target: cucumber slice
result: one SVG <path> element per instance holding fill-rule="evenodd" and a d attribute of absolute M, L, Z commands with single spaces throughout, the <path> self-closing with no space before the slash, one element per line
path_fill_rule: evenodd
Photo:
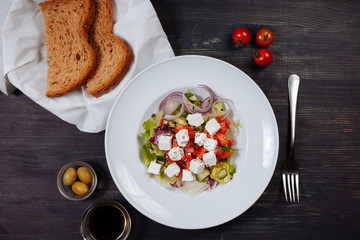
<path fill-rule="evenodd" d="M 159 164 L 164 165 L 165 161 L 166 160 L 161 160 L 157 159 L 156 162 Z"/>
<path fill-rule="evenodd" d="M 198 174 L 196 174 L 196 177 L 197 181 L 201 182 L 205 180 L 210 175 L 210 171 L 208 169 L 204 169 L 204 171 Z"/>
<path fill-rule="evenodd" d="M 186 97 L 191 101 L 197 101 L 197 100 L 196 96 L 192 93 L 187 91 L 185 94 Z"/>
<path fill-rule="evenodd" d="M 197 99 L 195 95 L 193 95 L 187 99 L 191 100 L 189 101 L 197 101 Z"/>
<path fill-rule="evenodd" d="M 187 123 L 186 119 L 180 118 L 176 118 L 178 119 L 175 119 L 176 124 L 188 125 L 187 124 Z"/>
<path fill-rule="evenodd" d="M 226 169 L 222 168 L 223 169 L 220 169 L 218 176 L 219 179 L 222 179 L 226 177 L 227 176 L 227 172 Z"/>

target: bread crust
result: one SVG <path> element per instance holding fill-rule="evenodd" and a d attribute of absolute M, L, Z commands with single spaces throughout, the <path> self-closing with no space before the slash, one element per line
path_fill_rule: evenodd
<path fill-rule="evenodd" d="M 127 48 L 121 39 L 113 34 L 112 35 L 113 25 L 113 0 L 94 0 L 95 6 L 95 19 L 89 30 L 89 40 L 92 47 L 94 48 L 96 56 L 96 66 L 93 72 L 89 76 L 86 86 L 89 94 L 98 97 L 110 91 L 119 84 L 128 71 L 132 61 L 132 56 Z"/>
<path fill-rule="evenodd" d="M 49 0 L 39 4 L 43 15 L 45 26 L 45 35 L 47 51 L 48 73 L 46 97 L 50 97 L 61 96 L 85 84 L 88 76 L 95 67 L 96 56 L 92 47 L 88 42 L 88 32 L 95 15 L 95 6 L 92 0 Z M 63 48 L 70 49 L 70 51 L 63 51 Z"/>

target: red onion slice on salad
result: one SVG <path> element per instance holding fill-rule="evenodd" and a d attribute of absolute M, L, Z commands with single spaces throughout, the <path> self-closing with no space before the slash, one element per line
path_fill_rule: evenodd
<path fill-rule="evenodd" d="M 210 112 L 206 114 L 207 116 L 212 117 L 217 117 L 221 116 L 223 117 L 222 120 L 223 120 L 227 119 L 230 115 L 233 109 L 233 103 L 230 99 L 218 98 L 214 103 Z M 215 109 L 215 104 L 219 102 L 223 102 L 226 106 L 227 104 L 226 110 L 220 113 L 217 113 Z"/>
<path fill-rule="evenodd" d="M 221 98 L 215 95 L 211 88 L 203 84 L 199 84 L 198 87 L 206 90 L 210 95 L 204 99 L 199 106 L 194 104 L 185 96 L 185 92 L 175 92 L 171 93 L 161 102 L 158 109 L 164 112 L 164 118 L 167 120 L 173 120 L 181 117 L 185 110 L 191 114 L 198 113 L 205 114 L 211 117 L 223 116 L 223 120 L 224 119 L 228 118 L 231 113 L 233 109 L 232 104 L 232 100 L 228 99 Z M 228 106 L 227 110 L 221 113 L 216 113 L 214 108 L 215 104 L 220 101 L 222 101 Z M 179 113 L 175 115 L 170 115 L 180 106 L 181 104 L 181 108 Z"/>
<path fill-rule="evenodd" d="M 184 106 L 182 98 L 183 93 L 179 92 L 172 92 L 174 93 L 170 93 L 167 97 L 166 96 L 160 104 L 158 109 L 164 112 L 164 118 L 167 120 L 173 120 L 177 118 L 181 117 L 184 112 Z M 175 115 L 170 115 L 181 105 L 182 105 L 179 113 Z"/>
<path fill-rule="evenodd" d="M 182 96 L 183 103 L 185 106 L 185 108 L 188 113 L 192 114 L 196 113 L 193 109 L 196 105 L 191 103 L 187 98 L 185 95 L 185 91 Z"/>
<path fill-rule="evenodd" d="M 184 104 L 182 104 L 181 107 L 180 111 L 177 115 L 173 115 L 167 114 L 169 115 L 164 115 L 164 118 L 167 120 L 174 120 L 181 117 L 183 115 L 185 108 L 184 109 Z"/>
<path fill-rule="evenodd" d="M 163 111 L 165 115 L 166 114 L 170 114 L 174 111 L 175 111 L 178 106 L 183 103 L 181 98 L 182 94 L 181 92 L 174 92 L 172 93 L 171 93 L 166 97 L 163 99 L 159 106 L 159 110 Z M 174 110 L 172 110 L 176 104 L 177 104 L 177 106 Z M 172 112 L 169 112 L 170 111 Z"/>
<path fill-rule="evenodd" d="M 205 89 L 210 94 L 209 99 L 209 103 L 204 106 L 207 106 L 203 108 L 199 108 L 197 105 L 194 109 L 197 113 L 204 113 L 202 114 L 209 112 L 211 110 L 214 103 L 215 94 L 214 93 L 212 90 L 212 89 L 205 85 L 199 84 L 198 87 L 201 88 Z"/>

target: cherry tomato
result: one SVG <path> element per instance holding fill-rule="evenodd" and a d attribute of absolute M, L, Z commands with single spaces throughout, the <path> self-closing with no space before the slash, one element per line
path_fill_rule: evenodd
<path fill-rule="evenodd" d="M 233 33 L 232 38 L 234 42 L 236 47 L 243 46 L 247 45 L 250 41 L 251 39 L 251 35 L 249 30 L 243 27 L 238 27 Z"/>
<path fill-rule="evenodd" d="M 255 38 L 258 45 L 263 47 L 268 46 L 273 43 L 274 38 L 273 34 L 270 30 L 263 28 L 265 29 L 260 29 L 257 33 Z"/>
<path fill-rule="evenodd" d="M 273 59 L 273 55 L 270 50 L 264 48 L 259 50 L 258 50 L 254 56 L 255 63 L 259 66 L 263 67 L 267 66 L 271 63 Z"/>

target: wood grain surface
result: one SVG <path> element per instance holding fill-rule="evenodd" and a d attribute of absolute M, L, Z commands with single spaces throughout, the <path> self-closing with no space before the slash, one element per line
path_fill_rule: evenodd
<path fill-rule="evenodd" d="M 152 0 L 160 21 L 177 56 L 190 54 L 211 56 L 229 62 L 246 73 L 258 84 L 269 100 L 276 116 L 279 130 L 280 144 L 278 161 L 273 178 L 263 194 L 253 206 L 240 216 L 222 225 L 208 229 L 188 231 L 170 228 L 152 221 L 133 208 L 124 198 L 115 186 L 107 167 L 104 149 L 104 133 L 90 134 L 81 132 L 74 126 L 64 122 L 32 101 L 25 95 L 18 91 L 8 96 L 0 93 L 0 239 L 80 239 L 79 224 L 82 213 L 90 205 L 97 201 L 106 199 L 117 200 L 129 210 L 134 226 L 128 239 L 172 239 L 176 240 L 245 239 L 360 239 L 360 66 L 360 2 L 356 0 L 271 1 L 229 0 Z M 292 72 L 298 74 L 301 78 L 297 112 L 296 155 L 301 167 L 301 203 L 288 205 L 284 200 L 280 175 L 281 163 L 288 155 L 289 128 L 287 79 Z M 83 160 L 94 166 L 98 174 L 99 184 L 94 195 L 83 202 L 72 202 L 61 196 L 56 187 L 56 177 L 60 168 L 67 163 L 76 160 Z M 274 62 L 266 68 L 258 68 L 253 63 L 252 57 L 258 46 L 253 42 L 241 49 L 235 49 L 232 43 L 231 36 L 234 29 L 241 26 L 247 27 L 253 35 L 262 27 L 270 28 L 275 36 L 275 42 L 267 48 L 274 53 Z"/>

